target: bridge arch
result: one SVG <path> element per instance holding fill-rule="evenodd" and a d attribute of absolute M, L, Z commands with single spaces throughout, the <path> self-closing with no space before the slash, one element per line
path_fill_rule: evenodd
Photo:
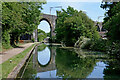
<path fill-rule="evenodd" d="M 49 48 L 47 46 L 45 49 L 39 52 L 38 52 L 37 56 L 38 54 L 38 63 L 41 67 L 45 67 L 45 66 L 49 65 L 50 61 L 51 63 L 51 58 L 52 54 Z"/>
<path fill-rule="evenodd" d="M 46 18 L 41 18 L 39 22 L 44 21 L 45 21 L 49 24 L 50 28 L 50 34 L 52 30 L 52 25 L 50 20 Z M 51 33 L 50 36 L 51 38 Z"/>
<path fill-rule="evenodd" d="M 42 14 L 41 17 L 40 22 L 44 20 L 48 22 L 50 26 L 50 36 L 52 39 L 52 36 L 55 36 L 54 29 L 55 31 L 55 24 L 57 17 L 58 16 L 47 14 Z M 34 40 L 35 38 L 35 42 L 37 42 L 37 30 L 34 30 L 33 35 Z"/>
<path fill-rule="evenodd" d="M 51 29 L 52 26 L 50 20 L 46 19 L 47 18 L 42 18 L 42 20 L 41 18 L 39 22 L 40 22 L 44 20 L 48 22 L 50 26 Z"/>

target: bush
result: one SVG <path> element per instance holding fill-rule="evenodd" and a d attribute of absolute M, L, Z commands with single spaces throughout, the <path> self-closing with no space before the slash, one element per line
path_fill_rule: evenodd
<path fill-rule="evenodd" d="M 85 43 L 84 46 L 83 46 L 80 48 L 88 49 L 96 51 L 101 51 L 106 53 L 112 58 L 116 59 L 120 61 L 120 42 L 119 41 L 113 42 L 108 41 L 106 40 L 101 39 L 97 40 L 90 40 Z"/>
<path fill-rule="evenodd" d="M 111 45 L 110 43 L 108 47 L 107 45 L 106 52 L 109 56 L 110 55 L 111 58 L 116 58 L 114 59 L 120 60 L 120 42 L 112 42 Z"/>
<path fill-rule="evenodd" d="M 3 33 L 2 31 L 2 45 L 4 49 L 7 49 L 11 47 L 10 42 L 10 33 L 9 35 L 8 31 L 4 31 Z"/>
<path fill-rule="evenodd" d="M 35 40 L 34 38 L 31 39 L 33 43 Z"/>
<path fill-rule="evenodd" d="M 97 51 L 106 51 L 106 49 L 107 43 L 106 45 L 107 41 L 108 40 L 99 39 L 97 40 L 91 40 L 90 44 L 91 42 L 91 44 L 89 48 L 89 49 Z"/>
<path fill-rule="evenodd" d="M 98 51 L 106 51 L 107 41 L 102 39 L 98 39 L 94 40 L 95 39 L 90 40 L 89 38 L 81 37 L 80 37 L 78 41 L 75 43 L 75 47 L 84 49 L 88 49 Z"/>
<path fill-rule="evenodd" d="M 41 42 L 43 40 L 41 36 L 37 36 L 39 37 L 37 38 L 38 42 Z"/>

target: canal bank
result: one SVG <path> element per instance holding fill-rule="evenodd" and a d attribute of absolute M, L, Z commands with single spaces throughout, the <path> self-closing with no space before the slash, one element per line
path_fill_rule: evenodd
<path fill-rule="evenodd" d="M 11 58 L 10 58 L 6 61 L 4 63 L 0 64 L 2 67 L 2 78 L 15 78 L 18 73 L 20 69 L 24 64 L 27 59 L 32 51 L 35 47 L 36 46 L 40 43 L 34 43 L 30 46 L 27 47 L 29 48 L 27 48 L 20 53 L 16 55 Z M 16 52 L 17 52 L 17 51 L 16 50 Z"/>

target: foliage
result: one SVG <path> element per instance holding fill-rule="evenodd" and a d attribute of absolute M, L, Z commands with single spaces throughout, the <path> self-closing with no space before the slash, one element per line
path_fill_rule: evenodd
<path fill-rule="evenodd" d="M 87 42 L 84 46 L 84 47 L 81 48 L 88 49 L 96 51 L 101 51 L 107 53 L 110 57 L 115 59 L 120 60 L 120 42 L 119 41 L 115 42 L 113 42 L 106 40 L 101 39 L 97 40 L 91 40 Z"/>
<path fill-rule="evenodd" d="M 85 43 L 81 45 L 84 45 L 80 48 L 85 49 L 89 49 L 95 51 L 101 51 L 106 52 L 107 47 L 108 45 L 108 41 L 103 39 L 98 39 L 96 40 L 93 39 L 89 40 L 82 40 L 81 42 L 85 41 L 83 42 Z"/>
<path fill-rule="evenodd" d="M 34 38 L 30 39 L 33 41 L 31 42 L 35 42 L 35 39 Z"/>
<path fill-rule="evenodd" d="M 117 3 L 118 2 L 103 2 L 100 7 L 106 10 L 104 21 L 103 23 L 105 23 L 117 12 L 113 12 L 112 9 Z"/>
<path fill-rule="evenodd" d="M 95 65 L 96 61 L 95 59 L 91 57 L 84 58 L 80 58 L 79 59 L 78 54 L 75 53 L 75 52 L 63 49 L 57 49 L 56 52 L 57 52 L 56 56 L 55 60 L 56 59 L 57 74 L 57 76 L 64 78 L 86 78 L 92 71 Z"/>
<path fill-rule="evenodd" d="M 62 9 L 62 11 L 58 11 L 57 14 L 56 29 L 56 37 L 57 41 L 62 42 L 66 45 L 69 46 L 74 46 L 74 44 L 78 39 L 80 36 L 84 36 L 88 38 L 96 38 L 99 36 L 95 36 L 97 35 L 93 33 L 97 33 L 96 28 L 95 26 L 94 28 L 94 23 L 83 11 L 79 11 L 75 10 L 71 7 L 69 6 L 67 9 L 67 10 Z"/>
<path fill-rule="evenodd" d="M 108 31 L 107 35 L 109 38 L 109 39 L 113 41 L 120 40 L 119 33 L 120 35 L 120 26 L 119 28 L 120 25 L 120 21 L 119 23 L 120 19 L 120 12 L 114 16 L 109 20 L 105 23 L 105 26 Z"/>
<path fill-rule="evenodd" d="M 58 42 L 56 38 L 56 36 L 53 36 L 49 38 L 49 43 L 54 43 Z"/>
<path fill-rule="evenodd" d="M 107 41 L 111 44 L 107 45 L 107 47 L 106 52 L 113 58 L 117 58 L 115 59 L 120 60 L 120 36 L 119 38 L 120 30 L 120 2 L 108 2 L 101 4 L 101 7 L 104 9 L 109 9 L 107 10 L 106 11 L 106 12 L 104 20 L 104 27 L 107 29 L 108 33 L 107 31 L 108 40 L 110 41 Z"/>
<path fill-rule="evenodd" d="M 44 44 L 39 44 L 41 45 L 37 46 L 37 50 L 40 51 L 44 50 L 47 46 Z"/>
<path fill-rule="evenodd" d="M 50 32 L 46 34 L 48 35 L 46 36 L 50 37 L 51 32 Z"/>
<path fill-rule="evenodd" d="M 47 35 L 43 30 L 39 29 L 38 30 L 38 41 L 40 42 L 44 40 L 47 36 Z"/>
<path fill-rule="evenodd" d="M 110 78 L 118 80 L 120 79 L 120 62 L 117 60 L 112 60 L 114 61 L 110 61 L 106 64 L 110 65 L 105 67 L 107 68 L 104 69 L 104 76 L 105 80 L 109 80 Z"/>
<path fill-rule="evenodd" d="M 2 44 L 3 48 L 6 48 L 7 49 L 11 47 L 10 44 L 10 34 L 6 31 L 5 30 L 2 36 L 3 41 Z"/>
<path fill-rule="evenodd" d="M 120 61 L 120 42 L 113 42 L 108 46 L 107 46 L 106 50 L 107 54 L 109 54 L 111 58 L 112 58 L 116 59 Z"/>
<path fill-rule="evenodd" d="M 84 47 L 82 48 L 87 49 L 88 49 L 96 51 L 102 51 L 106 53 L 112 58 L 119 60 L 120 60 L 120 42 L 119 41 L 115 42 L 111 42 L 106 40 L 100 39 L 98 40 L 90 40 L 87 45 L 86 43 Z"/>
<path fill-rule="evenodd" d="M 42 9 L 42 6 L 40 6 L 44 3 L 42 2 L 37 3 L 33 2 L 28 2 L 30 3 L 26 2 L 3 2 L 2 5 L 2 33 L 3 39 L 2 37 L 3 44 L 5 43 L 9 46 L 11 42 L 11 45 L 14 45 L 14 41 L 19 39 L 17 38 L 22 35 L 28 33 L 26 34 L 30 34 L 34 31 L 33 30 L 37 29 L 38 23 L 39 25 L 40 13 L 41 13 L 40 9 Z M 6 35 L 7 34 L 9 35 Z"/>
<path fill-rule="evenodd" d="M 120 2 L 110 2 L 112 3 L 107 2 L 105 3 L 104 3 L 100 6 L 104 9 L 109 9 L 107 10 L 106 11 L 106 12 L 104 20 L 104 27 L 107 29 L 108 33 L 107 32 L 108 39 L 113 41 L 120 40 L 119 33 L 120 35 L 120 26 L 119 28 L 120 24 L 120 21 L 119 23 L 120 19 Z"/>
<path fill-rule="evenodd" d="M 21 78 L 27 78 L 32 79 L 36 76 L 33 75 L 37 73 L 37 70 L 33 68 L 33 63 L 34 65 L 33 59 L 33 55 L 31 55 L 30 61 L 29 61 L 24 73 L 23 77 Z"/>
<path fill-rule="evenodd" d="M 97 51 L 106 51 L 106 48 L 107 44 L 106 43 L 107 41 L 103 39 L 98 39 L 100 40 L 91 40 L 91 44 L 89 49 Z"/>

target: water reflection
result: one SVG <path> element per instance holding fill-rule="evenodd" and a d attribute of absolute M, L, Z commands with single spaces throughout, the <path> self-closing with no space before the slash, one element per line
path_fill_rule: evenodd
<path fill-rule="evenodd" d="M 77 54 L 73 51 L 74 52 L 68 51 L 70 50 L 57 49 L 56 52 L 57 52 L 56 59 L 57 74 L 57 75 L 62 77 L 65 78 L 86 78 L 92 71 L 96 62 L 96 60 L 95 59 L 91 57 L 86 58 L 82 58 L 76 57 L 79 55 Z"/>
<path fill-rule="evenodd" d="M 109 80 L 109 78 L 113 78 L 114 80 L 118 80 L 119 79 L 120 80 L 120 61 L 116 60 L 112 60 L 107 63 L 108 65 L 108 67 L 107 65 L 104 71 L 105 77 L 104 75 L 105 80 Z"/>
<path fill-rule="evenodd" d="M 47 65 L 50 61 L 50 54 L 51 56 L 49 48 L 47 46 L 44 50 L 40 51 L 38 51 L 38 62 L 42 65 Z"/>
<path fill-rule="evenodd" d="M 113 75 L 111 71 L 113 71 L 115 74 L 117 71 L 118 75 L 120 71 L 118 73 L 118 68 L 120 65 L 116 66 L 116 67 L 112 65 L 118 65 L 114 63 L 111 63 L 105 60 L 106 56 L 107 55 L 102 54 L 102 55 L 99 53 L 87 51 L 88 52 L 76 50 L 74 52 L 74 48 L 73 50 L 68 49 L 64 49 L 60 48 L 57 46 L 47 46 L 44 44 L 39 45 L 41 46 L 36 47 L 35 52 L 32 56 L 33 56 L 30 61 L 27 67 L 23 77 L 26 78 L 32 78 L 30 77 L 37 78 L 107 78 L 112 75 Z M 42 66 L 42 65 L 46 65 L 47 66 Z M 119 76 L 118 78 L 120 78 Z"/>
<path fill-rule="evenodd" d="M 56 76 L 57 70 L 51 70 L 53 71 L 49 71 L 37 73 L 36 77 L 39 78 L 58 78 L 58 76 Z"/>
<path fill-rule="evenodd" d="M 90 74 L 90 76 L 89 74 L 87 78 L 103 78 L 104 77 L 104 73 L 103 72 L 107 65 L 108 64 L 103 63 L 105 62 L 100 61 L 96 63 L 96 65 L 93 70 Z"/>

